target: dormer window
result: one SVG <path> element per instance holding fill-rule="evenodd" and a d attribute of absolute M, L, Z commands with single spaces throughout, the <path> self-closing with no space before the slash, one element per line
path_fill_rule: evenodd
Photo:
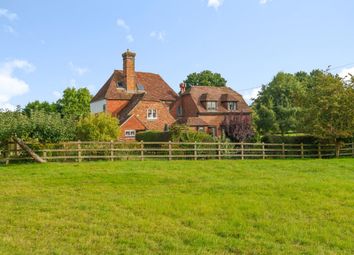
<path fill-rule="evenodd" d="M 119 89 L 123 89 L 124 87 L 124 83 L 121 81 L 120 81 L 116 83 L 116 87 Z"/>
<path fill-rule="evenodd" d="M 207 111 L 216 111 L 217 109 L 217 102 L 215 101 L 207 101 L 206 103 L 206 107 Z"/>
<path fill-rule="evenodd" d="M 236 111 L 237 109 L 237 102 L 231 101 L 232 102 L 227 102 L 227 109 L 230 111 Z"/>

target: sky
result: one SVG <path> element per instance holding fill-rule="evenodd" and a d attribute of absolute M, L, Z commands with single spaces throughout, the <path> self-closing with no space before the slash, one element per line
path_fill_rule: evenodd
<path fill-rule="evenodd" d="M 142 0 L 58 1 L 36 0 L 31 1 L 19 0 L 0 0 L 0 108 L 13 108 L 17 105 L 25 106 L 28 102 L 36 100 L 54 102 L 61 96 L 63 90 L 68 87 L 88 87 L 93 96 L 110 76 L 114 69 L 122 69 L 122 53 L 128 49 L 137 53 L 136 60 L 136 70 L 160 74 L 169 85 L 177 91 L 180 83 L 192 72 L 199 72 L 207 69 L 221 74 L 227 81 L 227 85 L 242 94 L 249 103 L 255 97 L 260 86 L 269 83 L 276 73 L 280 71 L 288 72 L 309 71 L 316 69 L 325 69 L 331 64 L 331 71 L 343 75 L 349 72 L 354 73 L 354 0 Z"/>

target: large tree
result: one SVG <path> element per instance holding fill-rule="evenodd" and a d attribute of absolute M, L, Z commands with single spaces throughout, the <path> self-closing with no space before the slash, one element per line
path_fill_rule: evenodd
<path fill-rule="evenodd" d="M 283 135 L 291 131 L 296 131 L 298 126 L 298 116 L 302 109 L 298 103 L 304 92 L 304 86 L 295 75 L 287 73 L 279 72 L 267 86 L 263 86 L 253 104 L 253 108 L 257 116 L 257 129 L 263 134 L 280 132 Z"/>
<path fill-rule="evenodd" d="M 90 102 L 92 97 L 88 89 L 86 88 L 78 88 L 80 89 L 72 88 L 66 88 L 63 93 L 63 97 L 57 101 L 58 107 L 59 105 L 59 110 L 62 114 L 64 116 L 72 116 L 78 118 L 86 115 L 90 113 Z"/>
<path fill-rule="evenodd" d="M 192 86 L 208 86 L 221 87 L 226 86 L 227 81 L 218 73 L 214 73 L 208 70 L 206 70 L 199 73 L 192 73 L 187 76 L 186 80 L 184 80 L 184 84 L 185 82 L 188 88 Z"/>
<path fill-rule="evenodd" d="M 345 80 L 338 76 L 324 71 L 314 70 L 309 76 L 307 80 L 307 91 L 302 101 L 304 107 L 301 124 L 303 131 L 317 137 L 329 140 L 339 145 L 340 139 L 350 138 L 354 136 L 354 79 Z"/>

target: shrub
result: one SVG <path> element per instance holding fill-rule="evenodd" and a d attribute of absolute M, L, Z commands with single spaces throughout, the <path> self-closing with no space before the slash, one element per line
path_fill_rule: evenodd
<path fill-rule="evenodd" d="M 175 125 L 170 129 L 171 135 L 171 137 L 172 141 L 177 142 L 213 142 L 214 140 L 212 136 L 204 132 L 191 131 L 188 127 L 189 126 L 181 125 Z"/>
<path fill-rule="evenodd" d="M 140 132 L 136 134 L 136 139 L 137 141 L 152 142 L 167 142 L 171 140 L 171 134 L 170 132 L 152 131 L 143 131 L 145 132 Z"/>
<path fill-rule="evenodd" d="M 92 114 L 88 116 L 81 118 L 78 123 L 77 128 L 77 139 L 85 141 L 105 141 L 116 140 L 119 135 L 119 127 L 117 119 L 108 114 L 104 113 L 101 113 L 96 115 Z"/>

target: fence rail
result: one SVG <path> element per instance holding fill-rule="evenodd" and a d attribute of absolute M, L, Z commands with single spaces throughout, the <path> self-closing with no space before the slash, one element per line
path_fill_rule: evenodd
<path fill-rule="evenodd" d="M 196 143 L 158 142 L 144 142 L 126 143 L 113 141 L 109 142 L 88 142 L 76 141 L 51 144 L 28 143 L 28 146 L 40 156 L 47 161 L 67 162 L 73 161 L 78 162 L 94 160 L 137 160 L 160 159 L 168 160 L 183 159 L 195 160 L 204 159 L 274 159 L 279 158 L 283 159 L 288 158 L 323 158 L 346 157 L 354 157 L 354 143 L 346 143 L 337 148 L 334 144 L 279 144 L 257 143 Z M 4 149 L 0 150 L 0 161 L 5 163 L 20 161 L 31 161 L 32 159 L 14 143 L 9 143 Z"/>

